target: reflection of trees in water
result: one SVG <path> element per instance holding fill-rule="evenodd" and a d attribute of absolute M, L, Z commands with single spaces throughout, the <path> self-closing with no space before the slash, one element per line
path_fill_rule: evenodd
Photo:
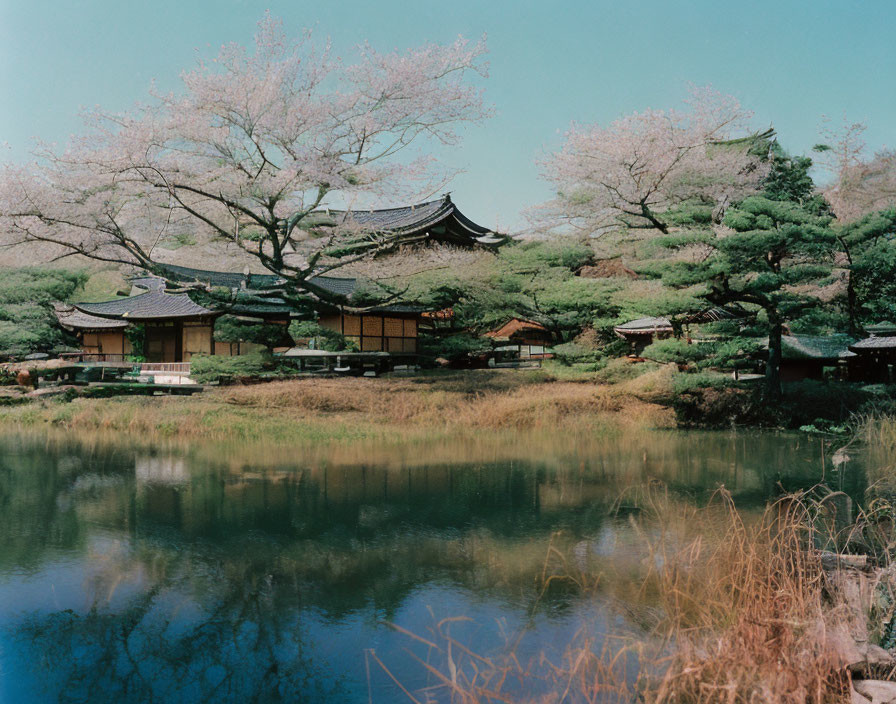
<path fill-rule="evenodd" d="M 710 490 L 723 482 L 746 498 L 764 502 L 783 478 L 792 486 L 817 481 L 817 449 L 772 436 L 728 435 L 719 433 L 696 444 L 677 433 L 608 445 L 604 453 L 561 464 L 547 457 L 524 462 L 478 462 L 465 465 L 264 467 L 205 464 L 162 453 L 149 457 L 129 450 L 19 443 L 11 453 L 0 450 L 0 567 L 24 567 L 35 570 L 58 553 L 86 556 L 96 534 L 115 535 L 126 548 L 102 561 L 90 556 L 91 577 L 85 585 L 91 610 L 30 615 L 19 631 L 50 690 L 73 702 L 94 699 L 180 701 L 301 699 L 319 695 L 310 687 L 330 680 L 308 656 L 300 614 L 315 610 L 332 620 L 370 608 L 390 620 L 414 588 L 435 580 L 521 606 L 539 598 L 534 577 L 541 571 L 551 535 L 561 530 L 568 545 L 591 545 L 595 535 L 615 531 L 609 508 L 624 485 L 659 476 L 687 495 Z M 551 607 L 564 608 L 565 595 L 550 593 Z M 619 547 L 596 557 L 619 563 Z M 852 472 L 850 481 L 861 488 L 861 473 Z"/>
<path fill-rule="evenodd" d="M 337 683 L 330 682 L 308 657 L 294 603 L 257 562 L 244 562 L 238 574 L 233 563 L 207 583 L 212 586 L 199 602 L 186 595 L 183 574 L 185 555 L 142 554 L 139 559 L 149 559 L 158 574 L 138 595 L 113 608 L 97 599 L 89 611 L 81 614 L 70 611 L 31 615 L 17 628 L 19 641 L 25 645 L 46 689 L 57 701 L 176 702 L 256 701 L 260 702 L 326 700 L 337 696 Z M 96 582 L 98 592 L 104 591 L 100 583 L 117 579 L 112 570 Z"/>

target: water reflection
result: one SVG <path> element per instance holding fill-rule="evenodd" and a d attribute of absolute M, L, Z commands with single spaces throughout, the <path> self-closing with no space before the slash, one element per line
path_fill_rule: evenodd
<path fill-rule="evenodd" d="M 603 629 L 622 618 L 606 600 L 586 603 L 562 591 L 541 600 L 537 584 L 550 541 L 616 569 L 641 559 L 627 523 L 610 510 L 626 487 L 659 478 L 681 495 L 699 501 L 724 483 L 744 507 L 759 506 L 782 489 L 812 485 L 822 477 L 855 497 L 864 490 L 862 473 L 850 467 L 834 470 L 822 440 L 773 433 L 662 433 L 602 437 L 494 438 L 461 444 L 446 441 L 423 447 L 362 447 L 251 451 L 212 445 L 161 451 L 55 438 L 5 437 L 0 444 L 0 701 L 247 701 L 309 700 L 392 701 L 399 692 L 385 676 L 365 671 L 364 649 L 374 647 L 381 658 L 399 654 L 405 643 L 381 623 L 384 619 L 421 633 L 438 617 L 462 614 L 474 616 L 476 646 L 487 649 L 500 641 L 496 620 L 509 632 L 528 626 L 536 643 L 564 642 L 586 617 Z M 397 671 L 409 686 L 426 684 L 418 666 Z"/>

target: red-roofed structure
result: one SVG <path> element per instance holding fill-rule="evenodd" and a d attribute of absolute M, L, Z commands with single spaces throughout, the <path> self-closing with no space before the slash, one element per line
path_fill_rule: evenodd
<path fill-rule="evenodd" d="M 498 329 L 488 332 L 486 336 L 501 344 L 495 350 L 499 352 L 516 352 L 521 359 L 544 359 L 552 356 L 547 350 L 554 341 L 554 337 L 547 328 L 537 322 L 518 318 L 513 318 Z"/>

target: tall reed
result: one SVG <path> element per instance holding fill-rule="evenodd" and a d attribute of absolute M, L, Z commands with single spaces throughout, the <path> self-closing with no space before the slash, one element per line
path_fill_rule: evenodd
<path fill-rule="evenodd" d="M 849 701 L 850 680 L 832 640 L 843 614 L 836 606 L 836 593 L 827 588 L 814 534 L 818 505 L 805 496 L 789 496 L 769 506 L 761 516 L 746 522 L 724 489 L 707 506 L 697 507 L 672 497 L 665 489 L 654 485 L 633 498 L 640 512 L 629 519 L 641 542 L 641 570 L 637 578 L 594 572 L 580 559 L 551 546 L 540 582 L 544 593 L 565 587 L 584 600 L 617 587 L 634 628 L 616 638 L 582 628 L 570 641 L 559 659 L 544 653 L 524 660 L 519 653 L 519 637 L 510 639 L 501 653 L 477 654 L 450 633 L 451 620 L 439 621 L 428 635 L 407 634 L 416 644 L 426 643 L 427 657 L 414 656 L 430 676 L 430 687 L 423 692 L 406 692 L 411 701 L 439 701 L 475 704 L 486 702 L 646 702 L 650 704 L 824 704 Z"/>

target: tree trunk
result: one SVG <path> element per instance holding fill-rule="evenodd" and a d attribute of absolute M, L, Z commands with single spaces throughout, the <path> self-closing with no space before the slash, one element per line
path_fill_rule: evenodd
<path fill-rule="evenodd" d="M 780 401 L 782 396 L 780 373 L 782 354 L 782 340 L 783 324 L 777 310 L 766 309 L 769 323 L 768 353 L 763 394 L 763 400 L 776 403 Z"/>
<path fill-rule="evenodd" d="M 848 329 L 849 335 L 855 338 L 859 337 L 861 333 L 860 326 L 858 320 L 858 302 L 853 277 L 853 272 L 854 266 L 850 248 L 846 241 L 841 237 L 839 240 L 847 259 L 847 301 Z"/>
<path fill-rule="evenodd" d="M 852 270 L 847 273 L 847 300 L 848 322 L 848 330 L 851 337 L 858 338 L 861 334 L 860 326 L 858 320 L 858 305 L 857 296 L 853 282 Z"/>

